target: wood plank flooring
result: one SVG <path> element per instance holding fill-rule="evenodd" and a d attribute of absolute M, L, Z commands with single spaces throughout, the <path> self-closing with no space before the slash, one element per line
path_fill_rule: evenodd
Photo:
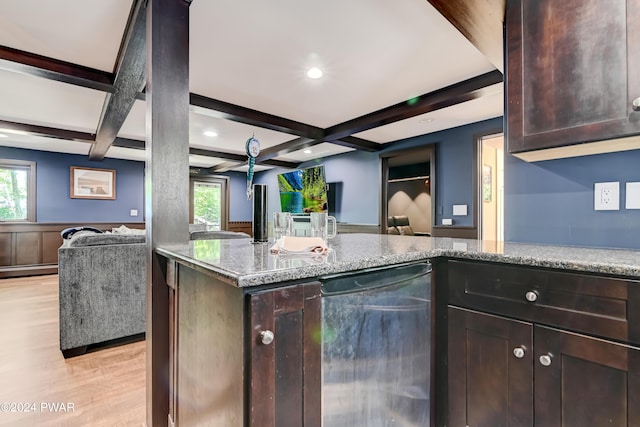
<path fill-rule="evenodd" d="M 103 349 L 65 360 L 59 348 L 58 291 L 58 275 L 0 280 L 0 426 L 145 426 L 145 341 Z"/>

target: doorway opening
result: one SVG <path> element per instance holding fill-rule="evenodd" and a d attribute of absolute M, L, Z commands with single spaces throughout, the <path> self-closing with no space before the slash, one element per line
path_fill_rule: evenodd
<path fill-rule="evenodd" d="M 435 161 L 435 150 L 433 144 L 421 147 L 391 152 L 381 155 L 382 173 L 382 196 L 380 225 L 382 234 L 389 233 L 391 228 L 388 222 L 389 217 L 401 217 L 414 235 L 431 235 L 435 213 L 434 193 Z"/>
<path fill-rule="evenodd" d="M 481 136 L 478 141 L 478 175 L 477 180 L 478 184 L 478 214 L 479 238 L 486 241 L 504 241 L 504 135 L 501 133 Z"/>
<path fill-rule="evenodd" d="M 195 223 L 206 224 L 207 230 L 226 230 L 228 227 L 228 215 L 229 209 L 228 202 L 229 198 L 227 177 L 216 176 L 206 177 L 199 176 L 190 178 L 190 222 Z"/>

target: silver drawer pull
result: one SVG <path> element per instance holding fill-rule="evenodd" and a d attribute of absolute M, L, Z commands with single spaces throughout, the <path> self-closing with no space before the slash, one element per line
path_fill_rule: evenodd
<path fill-rule="evenodd" d="M 632 107 L 634 111 L 640 111 L 640 97 L 639 97 L 635 99 L 634 99 L 632 103 Z"/>
<path fill-rule="evenodd" d="M 550 353 L 546 354 L 539 357 L 540 364 L 546 367 L 550 366 L 552 362 L 553 355 Z"/>
<path fill-rule="evenodd" d="M 260 332 L 260 342 L 265 345 L 267 345 L 271 344 L 274 340 L 274 334 L 271 330 L 268 330 Z"/>
<path fill-rule="evenodd" d="M 520 346 L 515 348 L 514 347 L 513 352 L 514 356 L 519 359 L 523 358 L 525 354 L 525 348 L 524 346 Z"/>
<path fill-rule="evenodd" d="M 526 300 L 530 302 L 535 302 L 538 298 L 539 295 L 537 291 L 528 291 L 525 295 Z"/>

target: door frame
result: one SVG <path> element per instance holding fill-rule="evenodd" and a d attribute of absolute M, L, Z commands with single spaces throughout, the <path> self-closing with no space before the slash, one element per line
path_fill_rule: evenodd
<path fill-rule="evenodd" d="M 381 188 L 379 204 L 380 205 L 379 230 L 380 235 L 386 233 L 388 210 L 388 185 L 390 162 L 392 167 L 416 164 L 425 162 L 419 161 L 405 161 L 401 159 L 405 157 L 418 159 L 422 156 L 429 161 L 429 181 L 431 200 L 430 224 L 433 231 L 435 223 L 436 189 L 436 143 L 432 143 L 427 145 L 411 148 L 387 152 L 380 155 L 381 165 Z"/>
<path fill-rule="evenodd" d="M 473 184 L 476 194 L 474 208 L 474 222 L 476 227 L 477 237 L 478 240 L 482 240 L 482 205 L 483 201 L 482 190 L 482 180 L 479 178 L 482 170 L 482 147 L 483 139 L 496 136 L 502 135 L 503 137 L 505 147 L 503 151 L 506 156 L 506 136 L 502 127 L 497 128 L 480 133 L 474 135 L 475 142 L 474 147 L 474 157 Z"/>
<path fill-rule="evenodd" d="M 211 183 L 216 183 L 221 185 L 222 200 L 223 206 L 221 206 L 221 230 L 228 230 L 229 214 L 229 199 L 230 201 L 229 177 L 218 175 L 210 175 L 206 176 L 197 175 L 193 176 L 190 176 L 189 183 L 189 222 L 193 224 L 194 218 L 193 193 L 194 183 L 198 182 Z"/>

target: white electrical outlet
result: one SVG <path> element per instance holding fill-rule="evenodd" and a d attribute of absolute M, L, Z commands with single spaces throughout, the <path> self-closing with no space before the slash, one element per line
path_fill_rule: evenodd
<path fill-rule="evenodd" d="M 619 186 L 620 188 L 619 182 L 606 182 L 602 183 L 594 183 L 594 210 L 619 210 L 619 193 L 620 195 Z"/>

